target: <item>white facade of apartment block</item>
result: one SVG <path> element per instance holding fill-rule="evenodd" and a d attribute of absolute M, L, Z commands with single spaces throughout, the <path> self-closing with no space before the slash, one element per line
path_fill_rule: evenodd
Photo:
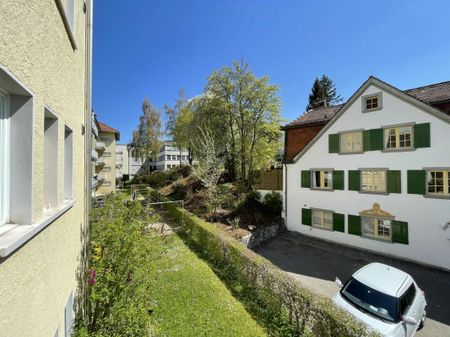
<path fill-rule="evenodd" d="M 139 171 L 144 169 L 143 164 L 145 162 L 132 156 L 132 152 L 128 144 L 116 144 L 116 178 L 121 180 L 124 175 L 129 175 L 130 179 L 134 177 Z"/>
<path fill-rule="evenodd" d="M 172 142 L 165 142 L 157 156 L 155 161 L 151 162 L 150 164 L 154 169 L 159 170 L 166 170 L 178 167 L 181 165 L 189 165 L 189 154 L 187 149 L 181 149 L 173 144 Z"/>
<path fill-rule="evenodd" d="M 370 78 L 352 97 L 304 149 L 294 158 L 294 163 L 285 165 L 284 180 L 284 214 L 288 229 L 355 247 L 450 269 L 450 117 L 441 111 L 410 96 L 395 88 L 374 78 Z M 375 150 L 370 149 L 369 142 L 374 142 L 376 132 L 382 137 L 382 148 Z M 376 107 L 366 112 L 366 103 L 370 107 L 372 97 Z"/>

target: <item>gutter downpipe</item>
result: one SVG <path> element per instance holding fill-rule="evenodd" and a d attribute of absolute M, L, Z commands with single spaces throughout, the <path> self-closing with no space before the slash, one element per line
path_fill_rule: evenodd
<path fill-rule="evenodd" d="M 284 167 L 284 172 L 283 176 L 284 182 L 284 219 L 286 229 L 287 227 L 287 165 L 285 162 Z"/>
<path fill-rule="evenodd" d="M 86 50 L 87 48 L 86 57 L 87 70 L 86 89 L 86 133 L 85 131 L 86 139 L 86 143 L 88 146 L 86 157 L 87 174 L 86 183 L 87 188 L 86 195 L 86 225 L 89 221 L 89 215 L 92 205 L 92 158 L 91 160 L 92 152 L 92 40 L 93 32 L 92 28 L 93 16 L 93 0 L 86 0 Z"/>

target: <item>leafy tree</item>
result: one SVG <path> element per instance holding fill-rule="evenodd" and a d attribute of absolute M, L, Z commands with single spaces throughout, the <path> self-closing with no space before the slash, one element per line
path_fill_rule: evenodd
<path fill-rule="evenodd" d="M 183 91 L 182 88 L 179 92 L 179 96 L 176 101 L 174 107 L 170 107 L 167 103 L 164 108 L 167 120 L 166 121 L 166 134 L 176 143 L 180 150 L 180 165 L 181 163 L 181 152 L 182 148 L 188 148 L 185 135 L 181 135 L 176 128 L 178 120 L 183 109 L 185 109 L 188 102 Z M 191 156 L 189 153 L 189 159 L 191 164 Z"/>
<path fill-rule="evenodd" d="M 227 161 L 226 165 L 231 177 L 235 177 L 249 188 L 252 182 L 254 169 L 266 165 L 268 158 L 273 159 L 279 147 L 280 101 L 277 95 L 278 86 L 269 84 L 269 77 L 257 78 L 250 70 L 248 64 L 243 62 L 234 62 L 231 66 L 223 68 L 219 71 L 215 72 L 209 77 L 204 96 L 209 118 L 213 120 L 220 120 L 220 130 L 219 134 L 222 139 L 226 139 L 227 145 L 225 153 Z M 259 156 L 263 148 L 265 156 Z"/>
<path fill-rule="evenodd" d="M 162 126 L 160 113 L 156 108 L 152 106 L 146 97 L 142 105 L 142 114 L 139 118 L 139 125 L 133 132 L 133 139 L 130 145 L 133 157 L 137 159 L 146 160 L 147 164 L 147 173 L 149 173 L 149 164 L 152 153 L 157 154 L 161 145 L 161 139 L 162 133 L 161 128 Z"/>
<path fill-rule="evenodd" d="M 335 105 L 343 101 L 342 97 L 337 94 L 336 87 L 333 81 L 326 75 L 322 75 L 320 79 L 316 78 L 313 84 L 308 100 L 308 104 L 306 108 L 307 111 L 311 109 L 316 108 L 320 106 L 330 106 Z"/>
<path fill-rule="evenodd" d="M 214 216 L 220 203 L 220 190 L 218 184 L 221 175 L 223 171 L 223 157 L 219 155 L 221 154 L 220 145 L 215 142 L 214 130 L 205 125 L 197 127 L 197 134 L 191 139 L 191 143 L 198 155 L 198 165 L 192 167 L 192 172 L 202 183 L 205 189 L 207 204 L 212 206 Z"/>

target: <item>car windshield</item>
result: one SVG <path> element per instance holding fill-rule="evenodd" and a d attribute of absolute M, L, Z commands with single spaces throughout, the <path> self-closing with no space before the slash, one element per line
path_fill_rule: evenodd
<path fill-rule="evenodd" d="M 353 278 L 346 283 L 341 292 L 344 298 L 360 309 L 376 317 L 393 322 L 398 322 L 398 299 L 378 291 L 367 286 Z"/>

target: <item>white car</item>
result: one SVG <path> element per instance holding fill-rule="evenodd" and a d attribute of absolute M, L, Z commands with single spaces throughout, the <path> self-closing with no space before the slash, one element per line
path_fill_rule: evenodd
<path fill-rule="evenodd" d="M 340 287 L 340 291 L 333 297 L 333 301 L 338 305 L 366 324 L 371 329 L 386 337 L 412 337 L 424 324 L 426 316 L 426 302 L 424 293 L 417 285 L 410 275 L 396 268 L 380 263 L 372 263 L 360 269 L 343 285 L 337 277 L 336 284 Z"/>

